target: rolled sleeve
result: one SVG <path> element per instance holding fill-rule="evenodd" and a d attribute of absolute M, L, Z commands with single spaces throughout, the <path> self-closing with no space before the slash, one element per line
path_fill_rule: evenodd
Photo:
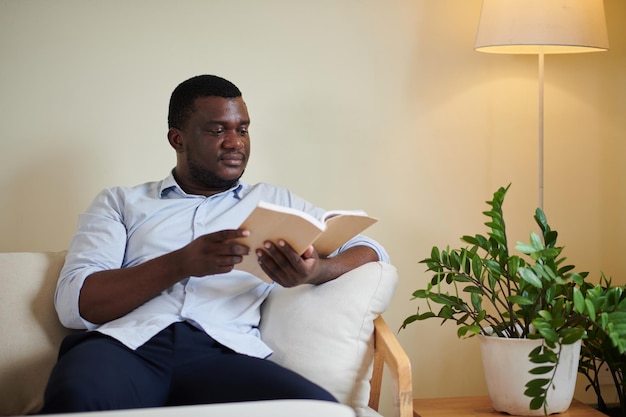
<path fill-rule="evenodd" d="M 120 268 L 124 259 L 124 254 L 126 243 L 126 230 L 121 220 L 121 211 L 114 194 L 108 189 L 99 194 L 86 212 L 80 216 L 76 233 L 70 244 L 67 256 L 58 281 L 54 300 L 57 313 L 62 324 L 66 327 L 74 329 L 93 329 L 98 326 L 82 318 L 79 311 L 79 300 L 80 292 L 85 280 L 92 274 L 99 271 Z"/>
<path fill-rule="evenodd" d="M 358 246 L 365 246 L 370 248 L 375 251 L 378 256 L 380 262 L 391 263 L 390 258 L 383 246 L 375 240 L 366 236 L 366 235 L 359 234 L 349 240 L 328 256 L 332 257 L 350 248 Z M 300 209 L 307 212 L 320 220 L 324 218 L 326 211 L 320 208 L 316 208 L 309 203 L 305 202 L 300 208 Z"/>
<path fill-rule="evenodd" d="M 390 258 L 384 247 L 374 240 L 364 235 L 358 235 L 351 239 L 335 251 L 331 256 L 333 256 L 346 250 L 353 247 L 360 246 L 366 246 L 370 248 L 376 252 L 378 256 L 380 262 L 391 263 Z"/>

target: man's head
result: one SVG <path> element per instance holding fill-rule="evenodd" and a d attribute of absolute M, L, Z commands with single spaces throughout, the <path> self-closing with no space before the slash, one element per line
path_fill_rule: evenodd
<path fill-rule="evenodd" d="M 234 98 L 242 96 L 241 92 L 236 85 L 226 79 L 213 75 L 198 75 L 187 80 L 178 85 L 172 93 L 169 104 L 168 127 L 182 129 L 188 118 L 195 108 L 195 98 L 213 96 L 227 98 Z"/>
<path fill-rule="evenodd" d="M 245 170 L 250 152 L 250 140 L 248 134 L 249 118 L 246 106 L 237 87 L 225 79 L 210 75 L 201 75 L 190 79 L 180 84 L 173 92 L 170 103 L 168 140 L 177 153 L 177 163 L 174 174 L 179 184 L 188 193 L 204 195 L 211 195 L 225 190 L 235 185 Z"/>

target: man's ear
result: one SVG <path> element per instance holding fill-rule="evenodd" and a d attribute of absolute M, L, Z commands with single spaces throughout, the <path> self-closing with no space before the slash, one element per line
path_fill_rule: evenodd
<path fill-rule="evenodd" d="M 184 142 L 182 133 L 179 129 L 175 128 L 170 128 L 167 135 L 170 145 L 175 149 L 177 153 L 182 153 L 183 151 L 183 142 Z"/>

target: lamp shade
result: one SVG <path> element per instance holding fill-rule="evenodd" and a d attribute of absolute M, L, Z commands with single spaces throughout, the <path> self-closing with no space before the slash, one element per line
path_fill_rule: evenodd
<path fill-rule="evenodd" d="M 510 54 L 573 53 L 605 51 L 609 48 L 603 0 L 483 0 L 481 15 L 474 49 L 481 52 Z"/>

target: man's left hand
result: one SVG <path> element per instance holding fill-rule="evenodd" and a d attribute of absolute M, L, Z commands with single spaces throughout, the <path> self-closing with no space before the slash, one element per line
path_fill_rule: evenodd
<path fill-rule="evenodd" d="M 293 287 L 302 284 L 317 284 L 326 281 L 323 276 L 323 271 L 322 260 L 312 245 L 301 255 L 294 251 L 290 245 L 281 239 L 277 242 L 265 242 L 263 249 L 257 249 L 256 253 L 261 267 L 274 281 L 284 287 Z"/>

